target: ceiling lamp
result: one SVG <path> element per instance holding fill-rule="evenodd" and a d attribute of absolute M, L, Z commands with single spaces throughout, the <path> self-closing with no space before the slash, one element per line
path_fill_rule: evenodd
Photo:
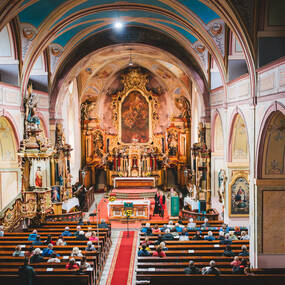
<path fill-rule="evenodd" d="M 128 66 L 133 66 L 134 65 L 132 59 L 132 52 L 131 54 L 132 50 L 131 48 L 130 50 L 130 56 Z"/>
<path fill-rule="evenodd" d="M 114 27 L 118 30 L 122 29 L 123 25 L 123 23 L 119 21 L 117 21 L 114 23 Z"/>

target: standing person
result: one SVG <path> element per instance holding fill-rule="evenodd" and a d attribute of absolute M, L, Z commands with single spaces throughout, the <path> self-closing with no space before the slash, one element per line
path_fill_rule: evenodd
<path fill-rule="evenodd" d="M 24 263 L 23 265 L 19 267 L 18 273 L 21 281 L 21 284 L 26 285 L 33 285 L 36 274 L 32 266 L 28 265 L 28 260 L 29 259 L 25 258 Z"/>

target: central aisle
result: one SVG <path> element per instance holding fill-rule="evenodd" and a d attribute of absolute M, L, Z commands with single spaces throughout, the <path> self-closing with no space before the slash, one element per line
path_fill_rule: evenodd
<path fill-rule="evenodd" d="M 131 285 L 133 277 L 134 266 L 136 254 L 137 241 L 138 233 L 135 231 L 129 231 L 129 237 L 127 231 L 121 231 L 119 235 L 118 242 L 113 257 L 112 263 L 110 268 L 108 277 L 106 285 Z"/>

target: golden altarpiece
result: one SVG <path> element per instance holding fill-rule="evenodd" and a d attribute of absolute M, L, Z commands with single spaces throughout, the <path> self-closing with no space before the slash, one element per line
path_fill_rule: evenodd
<path fill-rule="evenodd" d="M 162 132 L 154 132 L 159 121 L 160 95 L 163 91 L 163 88 L 151 88 L 149 84 L 150 73 L 137 67 L 135 68 L 129 68 L 121 73 L 120 81 L 122 85 L 121 89 L 107 96 L 112 96 L 111 104 L 112 116 L 112 122 L 118 132 L 114 134 L 109 133 L 100 127 L 100 122 L 94 111 L 96 107 L 96 101 L 87 100 L 81 104 L 82 151 L 82 168 L 86 174 L 84 182 L 86 187 L 95 184 L 96 170 L 103 168 L 106 174 L 105 189 L 114 187 L 114 177 L 154 177 L 156 182 L 156 186 L 167 186 L 167 168 L 175 167 L 177 171 L 177 180 L 180 185 L 185 184 L 184 171 L 190 163 L 190 146 L 191 109 L 188 100 L 183 96 L 175 100 L 175 104 L 182 114 L 176 117 L 172 116 L 170 125 Z"/>
<path fill-rule="evenodd" d="M 27 95 L 24 99 L 24 137 L 20 144 L 18 154 L 22 177 L 21 184 L 21 194 L 6 211 L 1 221 L 4 226 L 5 230 L 12 230 L 17 227 L 24 221 L 24 225 L 27 220 L 37 223 L 42 222 L 46 215 L 54 212 L 57 202 L 61 202 L 71 198 L 72 193 L 69 161 L 71 146 L 65 143 L 61 125 L 58 124 L 56 130 L 56 138 L 55 147 L 52 146 L 50 142 L 45 136 L 39 117 L 37 115 L 37 96 L 33 93 L 32 86 L 29 86 Z"/>

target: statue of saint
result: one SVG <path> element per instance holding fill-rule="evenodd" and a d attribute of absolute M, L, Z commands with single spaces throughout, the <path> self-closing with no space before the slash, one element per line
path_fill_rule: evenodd
<path fill-rule="evenodd" d="M 37 170 L 35 174 L 35 186 L 41 188 L 42 186 L 42 182 L 43 178 L 41 168 L 39 165 L 37 168 Z"/>
<path fill-rule="evenodd" d="M 225 184 L 227 179 L 226 174 L 224 169 L 220 169 L 219 173 L 218 174 L 218 183 L 219 189 L 218 187 L 219 202 L 222 203 L 224 198 L 225 188 Z"/>

